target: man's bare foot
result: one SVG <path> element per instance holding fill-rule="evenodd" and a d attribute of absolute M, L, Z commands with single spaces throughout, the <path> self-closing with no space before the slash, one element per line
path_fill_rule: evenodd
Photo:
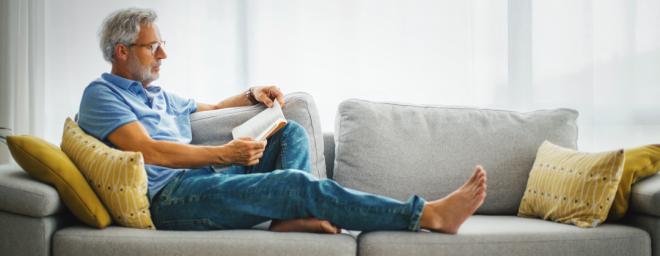
<path fill-rule="evenodd" d="M 341 231 L 341 229 L 333 225 L 328 221 L 324 220 L 320 220 L 315 218 L 308 218 L 304 219 L 282 220 L 272 220 L 269 230 L 279 232 L 307 232 L 318 233 L 339 234 Z"/>
<path fill-rule="evenodd" d="M 452 234 L 456 234 L 459 228 L 465 221 L 471 215 L 482 205 L 486 197 L 487 183 L 486 171 L 480 166 L 476 166 L 475 170 L 472 176 L 467 180 L 465 184 L 447 196 L 441 199 L 429 202 L 425 205 L 423 211 L 420 222 L 421 227 L 427 229 L 434 231 Z"/>

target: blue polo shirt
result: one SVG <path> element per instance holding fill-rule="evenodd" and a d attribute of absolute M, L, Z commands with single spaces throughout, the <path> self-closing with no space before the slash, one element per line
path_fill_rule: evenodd
<path fill-rule="evenodd" d="M 150 85 L 145 89 L 140 82 L 126 79 L 109 73 L 104 73 L 100 78 L 90 83 L 84 91 L 79 110 L 79 126 L 85 131 L 112 147 L 116 147 L 106 138 L 117 128 L 128 123 L 136 121 L 140 122 L 152 139 L 189 144 L 192 139 L 190 119 L 190 114 L 196 111 L 197 107 L 195 102 L 164 91 L 158 86 Z M 161 189 L 180 171 L 189 169 L 174 169 L 154 165 L 144 164 L 148 176 L 149 186 L 149 197 L 152 198 Z"/>

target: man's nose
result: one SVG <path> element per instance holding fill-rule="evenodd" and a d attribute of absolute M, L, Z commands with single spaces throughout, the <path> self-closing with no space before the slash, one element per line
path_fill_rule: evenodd
<path fill-rule="evenodd" d="M 160 48 L 159 46 L 156 52 L 155 57 L 158 59 L 166 59 L 167 57 L 167 55 L 164 48 L 161 46 Z"/>

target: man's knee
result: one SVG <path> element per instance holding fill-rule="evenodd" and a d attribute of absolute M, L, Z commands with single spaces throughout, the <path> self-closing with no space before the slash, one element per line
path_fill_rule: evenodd
<path fill-rule="evenodd" d="M 296 122 L 290 119 L 283 129 L 283 131 L 285 135 L 293 138 L 297 138 L 307 140 L 307 133 L 304 127 Z"/>

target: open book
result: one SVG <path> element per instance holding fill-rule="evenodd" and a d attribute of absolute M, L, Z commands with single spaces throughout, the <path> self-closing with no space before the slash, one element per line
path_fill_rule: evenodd
<path fill-rule="evenodd" d="M 234 128 L 232 131 L 233 138 L 237 139 L 245 137 L 249 137 L 258 140 L 264 140 L 268 138 L 273 134 L 286 125 L 287 121 L 284 116 L 279 102 L 275 100 L 272 108 L 267 108 L 242 124 Z"/>

